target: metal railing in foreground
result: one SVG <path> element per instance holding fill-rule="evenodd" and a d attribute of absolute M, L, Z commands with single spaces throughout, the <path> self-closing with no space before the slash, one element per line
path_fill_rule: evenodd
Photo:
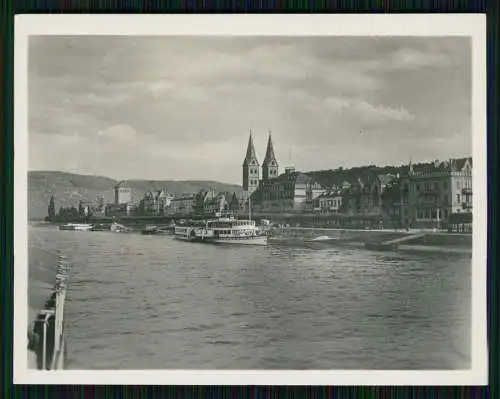
<path fill-rule="evenodd" d="M 36 368 L 40 370 L 54 370 L 64 368 L 64 355 L 65 351 L 64 336 L 64 309 L 66 296 L 67 282 L 70 270 L 70 265 L 62 254 L 58 253 L 58 259 L 56 280 L 51 294 L 45 304 L 44 308 L 40 310 L 34 323 L 28 334 L 28 349 L 35 353 L 36 361 Z"/>

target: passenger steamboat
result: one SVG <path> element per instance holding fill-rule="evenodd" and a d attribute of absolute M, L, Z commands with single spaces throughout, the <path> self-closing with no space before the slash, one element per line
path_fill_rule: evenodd
<path fill-rule="evenodd" d="M 267 245 L 267 235 L 263 234 L 254 221 L 250 220 L 238 220 L 231 216 L 222 216 L 215 219 L 207 221 L 204 227 L 190 226 L 175 226 L 175 237 L 181 240 L 193 242 L 200 242 L 218 244 L 262 245 Z"/>

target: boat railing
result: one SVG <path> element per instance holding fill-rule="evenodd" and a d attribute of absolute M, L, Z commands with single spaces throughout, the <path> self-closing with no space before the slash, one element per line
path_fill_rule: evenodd
<path fill-rule="evenodd" d="M 64 310 L 66 295 L 67 282 L 70 270 L 70 266 L 65 257 L 59 253 L 58 258 L 56 280 L 51 295 L 45 304 L 44 309 L 40 310 L 34 322 L 33 328 L 29 331 L 28 348 L 32 350 L 35 354 L 36 360 L 36 368 L 42 370 L 54 370 L 64 368 L 64 353 L 65 349 L 64 336 Z"/>

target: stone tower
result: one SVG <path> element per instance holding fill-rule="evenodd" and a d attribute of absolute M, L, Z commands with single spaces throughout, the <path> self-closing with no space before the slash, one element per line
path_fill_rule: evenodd
<path fill-rule="evenodd" d="M 276 159 L 275 155 L 271 136 L 271 132 L 269 132 L 269 137 L 266 151 L 265 158 L 262 165 L 262 174 L 263 180 L 267 180 L 272 179 L 278 176 L 278 172 L 279 166 Z"/>
<path fill-rule="evenodd" d="M 250 133 L 247 149 L 246 156 L 243 162 L 243 190 L 251 193 L 258 187 L 260 178 L 259 166 L 260 166 L 256 156 L 255 150 L 253 142 L 252 133 Z"/>

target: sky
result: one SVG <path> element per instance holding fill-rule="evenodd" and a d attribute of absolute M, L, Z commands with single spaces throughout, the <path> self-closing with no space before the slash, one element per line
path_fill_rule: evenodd
<path fill-rule="evenodd" d="M 209 180 L 241 184 L 243 158 L 251 129 L 259 161 L 263 160 L 270 130 L 281 171 L 288 165 L 306 171 L 365 165 L 399 165 L 404 163 L 467 156 L 472 154 L 471 107 L 471 44 L 468 38 L 450 37 L 243 37 L 31 36 L 29 43 L 28 109 L 29 115 L 29 170 L 52 170 L 105 176 L 118 179 Z"/>

